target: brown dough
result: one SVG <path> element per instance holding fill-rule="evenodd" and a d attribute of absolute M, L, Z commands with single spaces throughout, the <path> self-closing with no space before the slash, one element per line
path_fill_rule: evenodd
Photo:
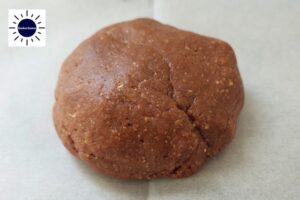
<path fill-rule="evenodd" d="M 56 129 L 64 145 L 75 155 L 100 171 L 113 176 L 125 179 L 150 179 L 160 177 L 183 177 L 192 175 L 199 169 L 208 158 L 214 155 L 232 140 L 235 133 L 237 117 L 243 105 L 244 92 L 234 53 L 231 47 L 225 42 L 175 28 L 150 19 L 136 19 L 107 27 L 99 31 L 91 37 L 80 44 L 63 64 L 56 90 L 56 102 L 54 106 L 54 120 Z"/>

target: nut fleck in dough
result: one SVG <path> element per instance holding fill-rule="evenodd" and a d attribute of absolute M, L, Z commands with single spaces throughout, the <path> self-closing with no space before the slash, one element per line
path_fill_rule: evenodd
<path fill-rule="evenodd" d="M 235 133 L 237 118 L 243 104 L 243 88 L 234 53 L 231 47 L 225 42 L 175 28 L 150 19 L 137 19 L 107 27 L 99 31 L 91 37 L 80 44 L 63 64 L 56 90 L 56 102 L 54 106 L 54 118 L 55 126 L 59 136 L 66 147 L 75 155 L 100 171 L 113 176 L 125 179 L 150 179 L 160 177 L 173 177 L 178 178 L 192 175 L 201 167 L 208 158 L 216 154 L 227 144 L 231 141 Z"/>

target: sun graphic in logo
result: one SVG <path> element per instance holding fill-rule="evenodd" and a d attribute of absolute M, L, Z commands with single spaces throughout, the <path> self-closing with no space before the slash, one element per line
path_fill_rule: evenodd
<path fill-rule="evenodd" d="M 43 10 L 9 10 L 9 46 L 44 46 L 45 42 L 45 11 Z"/>

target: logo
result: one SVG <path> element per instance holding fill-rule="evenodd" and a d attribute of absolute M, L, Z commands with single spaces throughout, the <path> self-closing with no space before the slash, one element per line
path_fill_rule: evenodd
<path fill-rule="evenodd" d="M 46 21 L 45 10 L 37 9 L 10 9 L 8 12 L 8 46 L 34 47 L 38 47 L 45 46 L 46 40 Z"/>

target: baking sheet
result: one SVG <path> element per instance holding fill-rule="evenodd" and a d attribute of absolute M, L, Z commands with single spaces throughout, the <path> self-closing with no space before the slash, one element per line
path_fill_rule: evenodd
<path fill-rule="evenodd" d="M 88 199 L 164 199 L 226 199 L 300 199 L 300 81 L 300 20 L 300 1 L 270 1 L 233 1 L 200 1 L 194 0 L 182 1 L 178 0 L 168 1 L 161 0 L 149 1 L 128 0 L 120 1 L 96 1 L 62 0 L 58 2 L 30 0 L 13 0 L 11 1 L 1 1 L 0 23 L 2 27 L 0 31 L 0 193 L 0 199 L 10 200 L 55 199 L 71 200 Z M 53 94 L 60 66 L 66 56 L 83 40 L 103 26 L 116 22 L 134 18 L 140 16 L 148 16 L 173 25 L 202 34 L 220 38 L 230 43 L 235 50 L 246 91 L 245 105 L 239 119 L 237 134 L 232 143 L 221 153 L 209 162 L 194 176 L 184 179 L 164 179 L 149 181 L 132 181 L 126 182 L 98 174 L 70 155 L 61 144 L 56 134 L 52 123 L 51 108 L 54 101 Z M 43 48 L 12 48 L 7 46 L 7 11 L 11 8 L 34 8 L 47 9 L 47 46 Z"/>

